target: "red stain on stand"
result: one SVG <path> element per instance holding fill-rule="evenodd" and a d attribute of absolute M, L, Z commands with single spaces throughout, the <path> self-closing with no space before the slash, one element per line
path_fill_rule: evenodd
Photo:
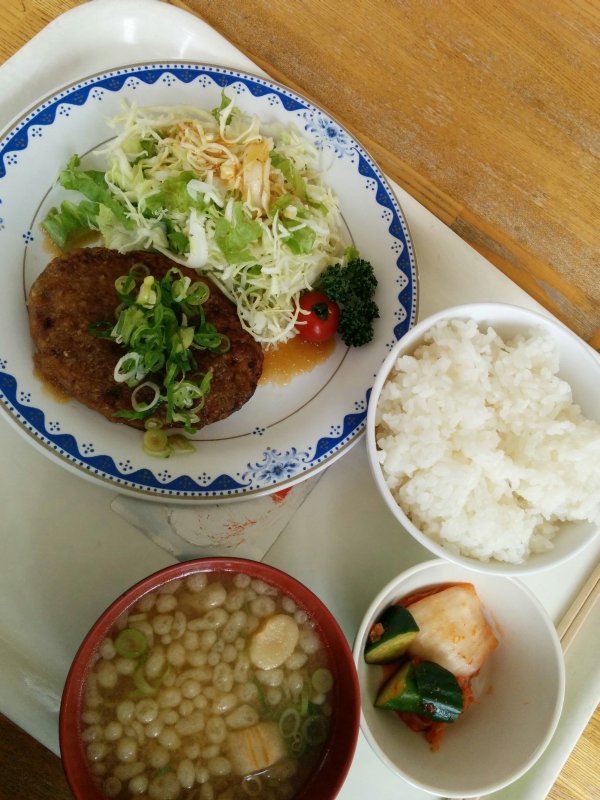
<path fill-rule="evenodd" d="M 271 497 L 274 503 L 281 503 L 289 493 L 293 487 L 288 487 L 278 491 L 271 495 Z"/>

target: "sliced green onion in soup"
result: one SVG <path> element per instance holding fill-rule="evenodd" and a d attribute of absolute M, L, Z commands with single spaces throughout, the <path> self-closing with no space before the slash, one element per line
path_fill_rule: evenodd
<path fill-rule="evenodd" d="M 302 692 L 300 700 L 300 713 L 303 717 L 307 715 L 309 706 L 310 692 L 309 688 L 305 684 L 302 689 Z"/>
<path fill-rule="evenodd" d="M 136 690 L 134 694 L 136 696 L 149 696 L 154 694 L 157 692 L 157 688 L 151 685 L 146 678 L 143 665 L 136 669 L 133 675 L 133 682 Z"/>
<path fill-rule="evenodd" d="M 148 648 L 148 643 L 146 637 L 143 632 L 137 629 L 129 628 L 124 628 L 117 636 L 115 640 L 115 650 L 122 657 L 130 659 L 138 659 L 145 653 Z"/>
<path fill-rule="evenodd" d="M 289 747 L 291 752 L 295 755 L 299 755 L 303 751 L 304 747 L 304 742 L 303 737 L 299 732 L 289 737 Z"/>
<path fill-rule="evenodd" d="M 284 710 L 279 719 L 279 728 L 281 733 L 284 738 L 292 738 L 298 733 L 301 723 L 301 717 L 298 711 L 294 708 L 291 707 Z"/>
<path fill-rule="evenodd" d="M 140 664 L 133 673 L 133 681 L 135 688 L 133 695 L 137 697 L 154 695 L 162 685 L 166 678 L 171 672 L 171 668 L 169 663 L 154 684 L 150 683 L 145 674 L 144 668 L 144 664 Z"/>
<path fill-rule="evenodd" d="M 327 737 L 329 725 L 327 718 L 321 714 L 308 716 L 302 726 L 302 735 L 307 744 L 312 745 L 321 744 Z"/>

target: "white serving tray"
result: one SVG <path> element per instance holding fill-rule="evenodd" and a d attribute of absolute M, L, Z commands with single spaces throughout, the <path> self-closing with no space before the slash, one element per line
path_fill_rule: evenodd
<path fill-rule="evenodd" d="M 3 418 L 0 424 L 0 503 L 3 510 L 0 578 L 0 711 L 58 754 L 57 718 L 62 687 L 73 655 L 93 621 L 116 596 L 135 581 L 174 560 L 110 509 L 115 493 L 78 478 L 37 453 Z M 338 620 L 351 643 L 370 600 L 393 575 L 431 556 L 408 536 L 401 534 L 370 478 L 363 440 L 330 467 L 264 559 L 296 576 L 320 596 Z M 194 16 L 156 0 L 92 0 L 60 16 L 0 68 L 0 128 L 41 95 L 70 80 L 111 66 L 146 60 L 187 59 L 220 64 L 258 73 L 262 72 L 216 32 Z M 419 270 L 421 318 L 449 305 L 493 299 L 540 310 L 540 306 L 396 185 L 392 183 L 411 230 Z M 595 608 L 567 654 L 567 692 L 563 714 L 555 738 L 536 766 L 513 786 L 492 796 L 497 800 L 544 800 L 600 699 L 600 670 L 597 664 L 600 608 Z M 338 799 L 423 800 L 429 796 L 403 782 L 378 760 L 361 734 L 354 762 Z M 562 567 L 524 579 L 557 623 L 600 557 L 600 539 Z M 364 546 L 375 529 L 378 533 L 378 547 Z"/>

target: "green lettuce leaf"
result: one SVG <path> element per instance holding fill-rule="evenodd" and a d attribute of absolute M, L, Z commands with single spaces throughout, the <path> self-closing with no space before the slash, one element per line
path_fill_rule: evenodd
<path fill-rule="evenodd" d="M 115 215 L 110 208 L 100 204 L 98 208 L 97 225 L 106 247 L 124 252 L 134 249 L 166 248 L 168 244 L 166 231 L 164 225 L 153 220 L 149 221 L 146 226 L 140 224 L 139 227 L 125 227 Z"/>
<path fill-rule="evenodd" d="M 60 172 L 59 179 L 62 186 L 67 189 L 81 192 L 85 197 L 94 202 L 106 206 L 118 218 L 125 228 L 132 229 L 135 225 L 134 221 L 128 218 L 122 205 L 113 198 L 107 185 L 103 172 L 95 170 L 79 170 L 80 158 L 75 154 L 68 163 L 66 168 Z"/>
<path fill-rule="evenodd" d="M 315 231 L 308 227 L 303 227 L 295 231 L 288 237 L 283 240 L 284 244 L 288 247 L 290 251 L 296 255 L 311 254 L 316 237 Z"/>
<path fill-rule="evenodd" d="M 259 239 L 263 230 L 259 223 L 249 219 L 245 216 L 242 203 L 238 201 L 233 205 L 233 219 L 231 223 L 222 216 L 215 222 L 215 241 L 228 261 L 233 264 L 240 263 L 251 259 L 253 255 L 246 249 L 247 245 Z"/>
<path fill-rule="evenodd" d="M 215 118 L 218 123 L 220 122 L 220 115 L 231 102 L 230 98 L 228 98 L 226 94 L 224 89 L 222 89 L 221 94 L 221 103 L 219 107 L 215 107 L 211 112 L 211 115 Z"/>
<path fill-rule="evenodd" d="M 277 211 L 281 211 L 288 207 L 294 201 L 294 197 L 289 193 L 285 193 L 272 202 L 269 207 L 269 215 L 274 216 Z"/>
<path fill-rule="evenodd" d="M 148 197 L 144 202 L 145 211 L 153 215 L 164 209 L 168 213 L 179 212 L 184 213 L 193 208 L 203 209 L 205 205 L 200 195 L 195 201 L 187 191 L 187 184 L 197 177 L 192 171 L 185 171 L 177 175 L 165 179 L 161 184 L 161 188 L 159 192 Z"/>
<path fill-rule="evenodd" d="M 55 207 L 51 209 L 42 224 L 44 228 L 60 249 L 64 249 L 72 235 L 81 233 L 91 230 L 97 229 L 98 203 L 83 199 L 78 205 L 68 201 L 63 201 L 59 210 Z"/>
<path fill-rule="evenodd" d="M 273 149 L 270 154 L 270 159 L 273 166 L 281 171 L 287 184 L 290 186 L 295 195 L 302 199 L 306 199 L 306 185 L 304 180 L 297 171 L 290 160 L 284 157 Z"/>
<path fill-rule="evenodd" d="M 190 244 L 188 236 L 177 227 L 167 218 L 165 218 L 164 223 L 168 241 L 170 246 L 174 252 L 182 256 L 190 250 Z"/>

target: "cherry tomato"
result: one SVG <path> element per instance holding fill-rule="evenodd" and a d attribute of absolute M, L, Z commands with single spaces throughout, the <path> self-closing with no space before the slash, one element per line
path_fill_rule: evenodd
<path fill-rule="evenodd" d="M 340 315 L 340 310 L 338 305 L 321 292 L 311 291 L 301 295 L 299 302 L 299 308 L 309 313 L 300 313 L 296 325 L 297 331 L 301 337 L 310 342 L 323 342 L 332 338 L 337 331 Z"/>

